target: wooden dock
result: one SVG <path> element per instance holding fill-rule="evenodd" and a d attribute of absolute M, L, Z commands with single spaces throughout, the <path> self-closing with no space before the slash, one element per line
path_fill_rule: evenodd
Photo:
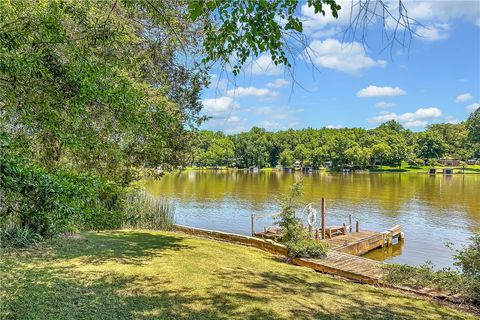
<path fill-rule="evenodd" d="M 352 254 L 344 252 L 345 248 L 353 248 L 359 243 L 368 243 L 372 238 L 381 235 L 389 240 L 387 233 L 394 236 L 393 232 L 387 231 L 382 233 L 369 231 L 359 231 L 348 235 L 358 234 L 354 237 L 353 236 L 344 238 L 343 242 L 335 238 L 343 237 L 342 235 L 328 240 L 338 240 L 336 241 L 331 241 L 331 245 L 325 257 L 319 258 L 296 258 L 292 259 L 292 263 L 310 268 L 323 273 L 340 276 L 352 280 L 363 283 L 372 284 L 380 283 L 384 273 L 383 267 L 386 263 L 365 258 Z M 224 232 L 202 229 L 179 225 L 175 225 L 176 231 L 198 236 L 236 243 L 243 245 L 255 247 L 259 249 L 283 256 L 287 255 L 287 249 L 284 245 L 271 240 Z M 389 230 L 400 231 L 399 227 L 395 227 Z M 367 237 L 361 238 L 362 234 Z"/>
<path fill-rule="evenodd" d="M 315 259 L 309 258 L 294 258 L 291 262 L 297 265 L 308 267 L 320 272 L 340 276 L 363 283 L 372 284 L 378 284 L 384 274 L 384 263 L 377 261 L 349 254 L 333 250 L 329 250 L 324 258 Z"/>
<path fill-rule="evenodd" d="M 332 238 L 321 240 L 327 244 L 331 250 L 333 250 L 358 256 L 365 254 L 375 249 L 391 245 L 394 238 L 398 238 L 400 240 L 402 237 L 402 227 L 397 225 L 387 231 L 379 232 L 364 230 L 334 237 Z"/>

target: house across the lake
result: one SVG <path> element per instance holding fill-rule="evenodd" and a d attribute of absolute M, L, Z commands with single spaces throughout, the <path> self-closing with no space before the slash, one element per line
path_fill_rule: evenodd
<path fill-rule="evenodd" d="M 468 159 L 466 162 L 467 165 L 475 165 L 479 163 L 480 163 L 480 161 L 477 159 Z"/>
<path fill-rule="evenodd" d="M 440 164 L 444 166 L 459 166 L 461 164 L 459 159 L 439 159 Z"/>
<path fill-rule="evenodd" d="M 333 162 L 331 161 L 327 161 L 323 163 L 323 165 L 325 168 L 329 168 L 333 167 Z"/>
<path fill-rule="evenodd" d="M 301 168 L 301 161 L 297 160 L 294 162 L 294 166 L 293 166 L 295 170 L 300 170 Z"/>

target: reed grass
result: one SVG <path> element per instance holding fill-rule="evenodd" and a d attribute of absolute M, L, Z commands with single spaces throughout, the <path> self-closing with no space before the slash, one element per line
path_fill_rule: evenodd
<path fill-rule="evenodd" d="M 171 200 L 164 198 L 155 198 L 144 191 L 129 194 L 125 196 L 124 210 L 125 218 L 124 227 L 129 228 L 159 230 L 172 230 L 174 226 L 175 205 Z"/>

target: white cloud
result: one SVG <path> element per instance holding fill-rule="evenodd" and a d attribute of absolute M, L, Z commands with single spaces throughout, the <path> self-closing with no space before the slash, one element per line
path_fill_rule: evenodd
<path fill-rule="evenodd" d="M 239 87 L 227 91 L 227 95 L 231 97 L 236 97 L 253 96 L 274 97 L 278 95 L 278 92 L 270 90 L 271 89 L 261 88 L 257 88 L 253 86 L 249 86 L 251 87 Z"/>
<path fill-rule="evenodd" d="M 408 121 L 403 123 L 404 126 L 408 128 L 423 127 L 424 127 L 428 124 L 427 121 L 421 120 L 416 120 L 412 121 Z"/>
<path fill-rule="evenodd" d="M 475 103 L 468 105 L 466 108 L 467 111 L 469 112 L 473 112 L 479 108 L 480 108 L 480 103 Z"/>
<path fill-rule="evenodd" d="M 352 0 L 340 0 L 335 2 L 340 5 L 342 9 L 338 13 L 338 18 L 334 18 L 331 11 L 329 6 L 324 5 L 325 12 L 326 12 L 325 16 L 319 14 L 315 14 L 313 7 L 309 7 L 307 3 L 303 4 L 301 8 L 301 12 L 303 25 L 307 32 L 311 30 L 325 29 L 327 27 L 333 25 L 347 25 L 350 21 L 350 15 L 352 8 Z M 358 12 L 358 10 L 354 10 L 354 12 Z"/>
<path fill-rule="evenodd" d="M 455 102 L 466 102 L 471 100 L 475 97 L 469 93 L 463 93 L 465 94 L 461 94 L 456 97 Z"/>
<path fill-rule="evenodd" d="M 226 121 L 230 123 L 237 123 L 241 121 L 241 120 L 238 116 L 234 115 L 230 116 L 229 119 L 228 117 Z"/>
<path fill-rule="evenodd" d="M 433 41 L 442 40 L 448 38 L 448 32 L 450 29 L 450 25 L 448 24 L 432 24 L 434 25 L 426 26 L 421 26 L 416 28 L 415 30 L 415 34 L 422 39 L 428 41 Z"/>
<path fill-rule="evenodd" d="M 474 24 L 480 27 L 480 6 L 477 0 L 464 1 L 446 0 L 432 0 L 428 1 L 408 0 L 402 0 L 402 4 L 405 8 L 408 16 L 411 19 L 410 26 L 422 39 L 431 41 L 444 39 L 448 37 L 449 27 L 449 22 L 455 19 L 460 19 Z M 325 16 L 314 13 L 314 9 L 305 4 L 301 8 L 301 18 L 306 32 L 310 35 L 316 38 L 329 37 L 336 33 L 342 33 L 351 23 L 351 19 L 356 17 L 360 8 L 368 3 L 369 7 L 368 10 L 372 18 L 371 25 L 379 23 L 383 19 L 375 19 L 374 14 L 383 15 L 382 6 L 376 1 L 364 1 L 360 4 L 358 1 L 344 0 L 335 1 L 342 6 L 337 20 L 332 15 L 329 6 L 324 6 L 326 12 Z M 383 0 L 390 12 L 395 16 L 399 13 L 398 0 Z M 386 28 L 393 31 L 397 24 L 393 17 L 386 17 Z M 414 24 L 414 19 L 420 24 Z"/>
<path fill-rule="evenodd" d="M 452 116 L 446 116 L 445 119 L 445 123 L 453 124 L 457 124 L 460 122 Z"/>
<path fill-rule="evenodd" d="M 377 108 L 390 108 L 395 106 L 395 104 L 394 103 L 384 102 L 386 101 L 382 101 L 375 104 L 376 109 Z"/>
<path fill-rule="evenodd" d="M 270 56 L 265 54 L 259 57 L 255 60 L 249 63 L 249 66 L 246 67 L 247 72 L 249 71 L 254 75 L 277 75 L 282 74 L 284 70 L 283 66 L 279 65 L 275 65 L 272 61 Z"/>
<path fill-rule="evenodd" d="M 277 78 L 279 79 L 276 79 L 272 82 L 267 83 L 266 86 L 272 88 L 283 88 L 288 86 L 292 83 L 291 82 L 281 78 Z"/>
<path fill-rule="evenodd" d="M 273 122 L 268 120 L 262 120 L 259 125 L 264 128 L 267 129 L 281 128 L 281 124 L 277 122 Z"/>
<path fill-rule="evenodd" d="M 392 96 L 397 96 L 406 95 L 407 93 L 403 90 L 398 87 L 380 87 L 371 85 L 366 88 L 362 89 L 361 90 L 357 92 L 357 97 L 371 97 Z"/>
<path fill-rule="evenodd" d="M 206 114 L 215 116 L 218 115 L 226 113 L 232 110 L 233 109 L 238 108 L 238 106 L 231 97 L 230 97 L 225 96 L 217 98 L 203 99 L 203 104 L 204 108 L 203 110 Z"/>
<path fill-rule="evenodd" d="M 248 129 L 248 127 L 244 125 L 237 125 L 239 126 L 229 127 L 224 130 L 226 134 L 233 134 L 245 131 L 249 130 Z"/>
<path fill-rule="evenodd" d="M 336 70 L 351 74 L 358 74 L 363 69 L 375 67 L 383 67 L 386 65 L 386 61 L 382 60 L 375 60 L 367 56 L 364 48 L 359 42 L 343 43 L 335 39 L 327 39 L 323 41 L 317 40 L 312 41 L 308 47 L 304 52 L 302 57 L 307 61 L 311 60 L 317 66 Z"/>
<path fill-rule="evenodd" d="M 264 107 L 250 108 L 248 111 L 253 113 L 257 115 L 266 116 L 268 116 L 268 119 L 279 120 L 289 120 L 294 119 L 296 114 L 303 112 L 303 109 L 299 108 L 281 107 L 271 108 L 273 107 L 268 106 Z"/>
<path fill-rule="evenodd" d="M 472 1 L 446 1 L 442 0 L 432 1 L 422 1 L 404 0 L 403 2 L 408 11 L 409 18 L 415 19 L 421 22 L 424 21 L 449 21 L 453 19 L 462 19 L 480 26 L 480 6 L 476 0 Z"/>
<path fill-rule="evenodd" d="M 342 125 L 337 124 L 339 125 L 327 125 L 324 127 L 331 129 L 340 129 L 346 127 Z"/>
<path fill-rule="evenodd" d="M 422 127 L 426 125 L 428 120 L 439 118 L 442 116 L 441 110 L 435 107 L 428 108 L 420 108 L 413 112 L 409 112 L 401 114 L 397 114 L 392 112 L 383 112 L 378 116 L 372 118 L 367 121 L 371 122 L 384 122 L 392 120 L 398 121 L 402 123 L 408 127 Z"/>

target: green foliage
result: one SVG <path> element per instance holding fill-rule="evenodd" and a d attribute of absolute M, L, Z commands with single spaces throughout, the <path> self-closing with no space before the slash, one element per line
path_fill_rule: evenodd
<path fill-rule="evenodd" d="M 475 278 L 480 281 L 480 233 L 476 233 L 471 239 L 471 244 L 461 250 L 457 250 L 453 258 L 456 260 L 455 265 L 461 268 L 462 272 L 467 275 Z"/>
<path fill-rule="evenodd" d="M 33 233 L 43 237 L 50 237 L 61 233 L 74 231 L 80 228 L 95 229 L 116 228 L 121 226 L 122 218 L 117 199 L 121 189 L 116 185 L 103 180 L 86 175 L 73 174 L 65 171 L 49 172 L 35 165 L 29 164 L 25 161 L 5 153 L 0 158 L 0 193 L 2 197 L 2 205 L 0 209 L 0 225 L 6 234 Z"/>
<path fill-rule="evenodd" d="M 288 39 L 299 38 L 303 30 L 302 22 L 296 13 L 300 1 L 284 0 L 262 1 L 232 0 L 221 0 L 215 1 L 205 0 L 190 1 L 188 6 L 192 20 L 196 21 L 205 15 L 210 16 L 209 23 L 205 24 L 204 31 L 205 38 L 203 43 L 206 55 L 203 62 L 220 61 L 224 64 L 230 64 L 233 56 L 236 60 L 233 64 L 232 71 L 234 75 L 238 74 L 247 60 L 264 52 L 268 52 L 274 65 L 282 65 L 291 66 L 288 56 L 287 43 Z M 331 11 L 334 18 L 338 17 L 338 11 L 342 8 L 333 0 L 307 0 L 308 7 L 313 7 L 315 13 L 325 15 L 328 7 Z"/>
<path fill-rule="evenodd" d="M 418 157 L 425 159 L 437 159 L 441 157 L 445 154 L 446 149 L 446 145 L 440 134 L 433 131 L 428 131 L 420 134 L 417 141 L 418 147 L 417 151 Z"/>
<path fill-rule="evenodd" d="M 350 128 L 334 129 L 325 128 L 317 129 L 312 128 L 297 130 L 290 129 L 285 131 L 269 132 L 259 128 L 226 137 L 222 135 L 222 139 L 229 139 L 233 142 L 233 146 L 236 162 L 239 167 L 248 167 L 254 165 L 275 167 L 278 163 L 284 166 L 291 166 L 295 160 L 301 160 L 304 166 L 312 166 L 319 168 L 327 161 L 332 161 L 334 166 L 341 166 L 347 164 L 360 168 L 371 167 L 375 165 L 401 166 L 402 162 L 419 159 L 434 161 L 443 156 L 458 158 L 465 160 L 475 156 L 480 150 L 480 144 L 472 144 L 467 138 L 468 129 L 466 123 L 452 124 L 437 124 L 427 127 L 426 131 L 417 133 L 404 129 L 397 121 L 389 121 L 373 129 Z M 202 132 L 203 140 L 202 144 L 208 145 L 209 134 Z M 219 134 L 210 132 L 211 137 L 214 141 Z M 198 158 L 202 158 L 201 150 L 196 152 Z M 214 163 L 209 162 L 211 166 L 220 165 L 220 162 Z"/>
<path fill-rule="evenodd" d="M 201 104 L 199 97 L 201 88 L 207 83 L 205 68 L 194 61 L 187 65 L 180 53 L 187 47 L 193 51 L 198 49 L 196 37 L 191 33 L 200 26 L 189 23 L 180 3 L 177 8 L 168 8 L 163 17 L 158 16 L 158 10 L 165 6 L 165 1 L 117 1 L 111 0 L 83 1 L 42 0 L 37 1 L 20 0 L 16 1 L 0 1 L 0 100 L 1 111 L 0 130 L 7 133 L 17 151 L 49 170 L 65 167 L 98 175 L 125 184 L 137 178 L 135 169 L 144 165 L 168 168 L 184 164 L 190 151 L 192 131 L 188 130 L 203 120 L 199 115 Z"/>
<path fill-rule="evenodd" d="M 327 248 L 322 243 L 312 239 L 310 234 L 305 229 L 300 219 L 295 216 L 295 212 L 299 204 L 299 199 L 302 193 L 302 179 L 293 184 L 288 194 L 283 197 L 281 204 L 281 211 L 278 223 L 281 229 L 281 237 L 282 241 L 287 246 L 289 257 L 319 257 L 325 255 Z"/>
<path fill-rule="evenodd" d="M 237 164 L 241 167 L 259 166 L 262 167 L 269 165 L 268 161 L 269 157 L 269 149 L 271 145 L 271 141 L 269 139 L 269 134 L 263 129 L 254 126 L 249 132 L 244 132 L 231 137 L 235 147 L 235 157 Z"/>
<path fill-rule="evenodd" d="M 157 230 L 171 230 L 174 225 L 174 218 L 175 208 L 172 202 L 166 199 L 161 198 L 159 199 L 155 198 L 143 191 L 137 192 L 127 194 L 124 201 L 123 209 L 125 216 L 124 227 Z"/>
<path fill-rule="evenodd" d="M 468 128 L 468 137 L 472 143 L 480 143 L 480 108 L 477 108 L 469 117 L 466 123 Z"/>
<path fill-rule="evenodd" d="M 202 130 L 197 134 L 195 146 L 193 151 L 195 158 L 193 162 L 194 165 L 202 167 L 207 166 L 207 167 L 220 166 L 230 166 L 233 164 L 234 152 L 234 146 L 232 141 L 221 132 L 214 132 Z"/>
<path fill-rule="evenodd" d="M 309 238 L 307 239 L 303 239 L 297 242 L 293 242 L 287 243 L 287 247 L 289 251 L 289 257 L 319 258 L 325 255 L 327 251 L 327 247 L 322 243 L 318 241 Z"/>
<path fill-rule="evenodd" d="M 434 270 L 433 265 L 429 262 L 417 267 L 405 265 L 389 264 L 385 267 L 387 272 L 384 281 L 397 285 L 409 287 L 416 289 L 434 289 L 446 293 L 458 295 L 461 300 L 475 304 L 480 304 L 480 234 L 478 233 L 472 237 L 472 243 L 466 247 L 460 250 L 456 250 L 454 257 L 455 262 L 454 265 L 460 267 L 460 271 L 458 271 L 447 268 L 438 271 Z"/>
<path fill-rule="evenodd" d="M 6 247 L 12 247 L 17 248 L 26 247 L 36 243 L 42 240 L 42 236 L 35 231 L 27 227 L 9 226 L 2 225 L 0 232 L 0 240 L 1 246 Z"/>
<path fill-rule="evenodd" d="M 291 167 L 295 160 L 292 151 L 288 149 L 284 149 L 280 154 L 280 159 L 279 161 L 280 165 L 284 166 L 285 167 Z"/>
<path fill-rule="evenodd" d="M 409 159 L 408 162 L 409 166 L 412 167 L 418 168 L 423 166 L 425 165 L 425 161 L 423 159 L 417 158 L 411 158 L 413 159 Z"/>

